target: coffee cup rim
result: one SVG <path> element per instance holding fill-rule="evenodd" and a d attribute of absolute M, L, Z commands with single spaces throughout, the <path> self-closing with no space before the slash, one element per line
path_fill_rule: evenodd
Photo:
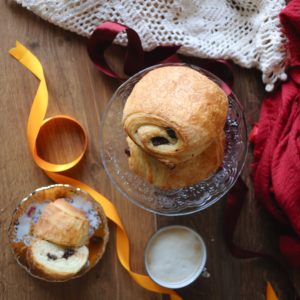
<path fill-rule="evenodd" d="M 181 225 L 168 225 L 170 226 L 165 226 L 157 230 L 149 239 L 146 245 L 144 253 L 144 260 L 145 268 L 147 273 L 154 282 L 163 287 L 175 289 L 180 288 L 186 287 L 197 279 L 205 269 L 207 258 L 207 249 L 204 241 L 200 234 L 193 229 L 189 227 Z M 200 243 L 201 249 L 202 251 L 201 260 L 197 269 L 190 277 L 179 282 L 173 283 L 161 281 L 151 274 L 149 267 L 148 260 L 148 254 L 151 246 L 156 237 L 162 233 L 172 229 L 182 229 L 186 230 L 190 232 L 197 238 Z"/>

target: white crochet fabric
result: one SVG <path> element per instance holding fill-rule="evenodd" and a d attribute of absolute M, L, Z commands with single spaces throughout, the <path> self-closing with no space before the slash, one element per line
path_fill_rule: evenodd
<path fill-rule="evenodd" d="M 158 45 L 175 44 L 182 44 L 179 53 L 204 58 L 219 58 L 230 59 L 241 66 L 249 68 L 255 67 L 262 71 L 262 79 L 266 86 L 266 90 L 272 90 L 276 79 L 286 80 L 283 63 L 286 56 L 284 46 L 285 38 L 281 31 L 278 14 L 285 5 L 285 0 L 136 0 L 15 0 L 44 19 L 61 27 L 84 36 L 89 36 L 98 25 L 107 20 L 123 23 L 137 31 L 141 38 L 145 50 L 149 50 Z M 124 34 L 120 34 L 115 42 L 124 46 L 127 41 Z"/>

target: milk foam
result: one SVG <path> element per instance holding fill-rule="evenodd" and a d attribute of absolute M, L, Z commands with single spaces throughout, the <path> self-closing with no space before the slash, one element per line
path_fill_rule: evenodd
<path fill-rule="evenodd" d="M 198 237 L 193 231 L 180 227 L 170 228 L 164 231 L 160 232 L 154 238 L 149 246 L 146 256 L 148 271 L 152 278 L 158 282 L 169 284 L 176 284 L 194 277 L 203 262 L 204 256 L 201 242 Z"/>

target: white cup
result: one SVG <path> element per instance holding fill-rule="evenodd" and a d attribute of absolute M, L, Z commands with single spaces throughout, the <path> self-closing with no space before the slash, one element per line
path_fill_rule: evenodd
<path fill-rule="evenodd" d="M 184 287 L 190 284 L 201 275 L 208 277 L 210 276 L 205 267 L 207 256 L 206 246 L 201 236 L 189 227 L 178 225 L 171 225 L 159 229 L 149 240 L 145 249 L 145 253 L 144 258 L 146 270 L 151 279 L 161 286 L 174 289 Z"/>

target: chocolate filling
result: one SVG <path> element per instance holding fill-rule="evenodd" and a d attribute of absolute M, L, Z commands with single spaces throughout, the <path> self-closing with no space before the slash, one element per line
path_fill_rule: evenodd
<path fill-rule="evenodd" d="M 151 141 L 153 145 L 153 146 L 157 146 L 165 144 L 169 144 L 168 138 L 167 140 L 166 138 L 159 136 L 155 137 L 154 136 L 151 140 Z"/>
<path fill-rule="evenodd" d="M 56 260 L 57 258 L 57 256 L 49 253 L 47 253 L 47 257 L 52 260 Z"/>
<path fill-rule="evenodd" d="M 67 248 L 67 250 L 66 248 L 62 257 L 63 258 L 67 259 L 75 253 L 75 250 L 73 249 Z"/>
<path fill-rule="evenodd" d="M 174 139 L 178 139 L 177 138 L 176 134 L 174 130 L 170 128 L 166 128 L 166 131 L 169 137 Z"/>
<path fill-rule="evenodd" d="M 124 151 L 127 156 L 130 157 L 131 154 L 129 149 L 127 147 Z"/>
<path fill-rule="evenodd" d="M 102 237 L 97 236 L 93 236 L 91 239 L 92 242 L 97 243 L 101 242 L 103 239 Z"/>

